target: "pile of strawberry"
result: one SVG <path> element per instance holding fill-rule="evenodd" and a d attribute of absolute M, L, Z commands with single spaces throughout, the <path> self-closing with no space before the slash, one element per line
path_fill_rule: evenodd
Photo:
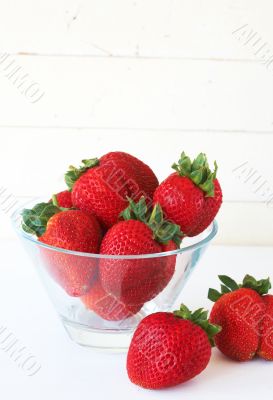
<path fill-rule="evenodd" d="M 39 241 L 46 245 L 40 248 L 48 271 L 55 281 L 71 296 L 79 296 L 85 306 L 106 320 L 123 320 L 137 313 L 145 303 L 161 293 L 171 280 L 175 270 L 176 256 L 127 259 L 118 256 L 154 254 L 178 249 L 184 236 L 196 236 L 210 225 L 219 210 L 222 200 L 222 192 L 216 176 L 217 166 L 211 171 L 205 154 L 201 153 L 193 161 L 183 153 L 177 164 L 173 165 L 174 172 L 160 184 L 156 176 L 150 167 L 132 155 L 122 152 L 111 152 L 99 158 L 84 160 L 79 168 L 71 166 L 65 175 L 65 179 L 68 189 L 53 196 L 49 202 L 39 203 L 31 209 L 25 209 L 22 214 L 24 231 L 36 235 Z M 111 255 L 111 258 L 91 256 L 92 254 Z M 54 250 L 55 247 L 72 251 L 72 252 Z"/>
<path fill-rule="evenodd" d="M 271 284 L 269 278 L 257 281 L 253 276 L 246 275 L 242 284 L 238 284 L 232 279 L 224 275 L 220 275 L 221 285 L 221 292 L 209 288 L 208 298 L 215 302 L 208 319 L 208 312 L 201 309 L 191 312 L 185 305 L 181 305 L 180 310 L 172 312 L 158 312 L 150 315 L 142 320 L 136 330 L 132 339 L 127 358 L 127 370 L 130 380 L 139 386 L 150 389 L 161 389 L 182 383 L 194 377 L 204 370 L 210 361 L 212 346 L 216 345 L 225 356 L 237 361 L 246 361 L 251 360 L 256 356 L 273 362 L 273 295 L 268 294 Z"/>

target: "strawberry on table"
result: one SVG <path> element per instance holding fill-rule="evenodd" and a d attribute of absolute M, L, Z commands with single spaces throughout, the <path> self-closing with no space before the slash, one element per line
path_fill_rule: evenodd
<path fill-rule="evenodd" d="M 154 195 L 154 203 L 160 203 L 165 216 L 170 220 L 179 225 L 184 234 L 188 236 L 193 236 L 197 235 L 206 229 L 211 223 L 218 212 L 222 202 L 222 192 L 219 182 L 216 177 L 217 170 L 217 166 L 216 162 L 214 172 L 210 171 L 206 155 L 201 152 L 193 162 L 192 162 L 188 156 L 183 152 L 178 164 L 174 164 L 172 168 L 176 171 L 164 180 L 156 189 Z"/>
<path fill-rule="evenodd" d="M 151 168 L 135 157 L 129 154 L 122 152 L 111 152 L 98 159 L 83 160 L 83 166 L 79 168 L 71 167 L 64 177 L 69 189 L 72 190 L 72 201 L 74 206 L 83 211 L 94 214 L 105 227 L 109 228 L 117 222 L 120 212 L 126 208 L 128 204 L 127 197 L 137 200 L 144 196 L 151 201 L 155 190 L 158 185 L 158 181 Z"/>
<path fill-rule="evenodd" d="M 178 226 L 168 222 L 163 219 L 162 211 L 159 205 L 155 205 L 152 213 L 148 212 L 144 197 L 137 203 L 129 199 L 130 205 L 122 214 L 124 221 L 119 222 L 109 229 L 102 241 L 100 249 L 100 253 L 106 255 L 120 256 L 133 255 L 147 255 L 177 249 L 181 243 L 182 234 Z M 142 304 L 150 300 L 159 294 L 167 285 L 171 279 L 175 269 L 176 257 L 173 255 L 164 257 L 143 257 L 132 259 L 126 258 L 122 259 L 114 258 L 109 259 L 105 258 L 100 259 L 99 268 L 101 283 L 105 291 L 113 295 L 126 304 L 134 305 Z"/>
<path fill-rule="evenodd" d="M 85 213 L 79 210 L 63 210 L 51 203 L 39 203 L 32 210 L 26 209 L 23 212 L 23 229 L 29 233 L 36 234 L 40 242 L 44 244 L 62 249 L 88 253 L 98 253 L 101 240 L 101 229 L 98 222 L 94 216 Z M 92 284 L 97 268 L 95 259 L 78 255 L 71 254 L 45 247 L 41 248 L 42 255 L 46 263 L 48 271 L 51 275 L 63 288 L 70 296 L 81 296 L 89 290 Z"/>
<path fill-rule="evenodd" d="M 109 321 L 117 321 L 124 320 L 132 316 L 138 312 L 142 308 L 143 304 L 130 306 L 124 303 L 117 299 L 112 295 L 108 293 L 103 289 L 99 280 L 98 279 L 87 294 L 81 297 L 82 302 L 84 303 L 87 308 L 93 311 L 102 318 Z"/>
<path fill-rule="evenodd" d="M 265 312 L 261 321 L 260 322 L 260 341 L 259 348 L 257 353 L 260 357 L 273 362 L 273 295 L 267 294 L 262 297 L 265 305 Z"/>
<path fill-rule="evenodd" d="M 266 340 L 273 329 L 273 319 L 266 318 L 269 312 L 271 317 L 273 316 L 271 297 L 265 296 L 271 287 L 269 278 L 258 281 L 249 275 L 246 275 L 242 284 L 238 285 L 234 280 L 224 275 L 220 275 L 219 278 L 223 284 L 221 286 L 221 293 L 211 288 L 208 294 L 209 299 L 215 302 L 210 315 L 210 321 L 221 326 L 222 330 L 215 339 L 215 344 L 222 353 L 231 358 L 240 361 L 244 361 L 251 360 L 256 354 L 269 359 L 272 357 L 272 348 L 266 347 Z"/>
<path fill-rule="evenodd" d="M 192 312 L 184 305 L 181 305 L 180 310 L 173 313 L 159 312 L 150 315 L 144 318 L 138 326 L 135 332 L 130 345 L 127 358 L 127 370 L 130 380 L 134 383 L 142 387 L 150 389 L 160 389 L 180 384 L 193 378 L 204 370 L 208 364 L 211 356 L 211 348 L 214 336 L 220 331 L 220 327 L 209 323 L 207 319 L 207 312 L 202 309 Z"/>

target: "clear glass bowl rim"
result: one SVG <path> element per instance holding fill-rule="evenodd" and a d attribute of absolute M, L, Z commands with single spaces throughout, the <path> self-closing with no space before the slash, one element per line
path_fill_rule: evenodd
<path fill-rule="evenodd" d="M 122 260 L 129 259 L 137 259 L 156 258 L 177 255 L 198 249 L 205 246 L 209 244 L 216 235 L 218 231 L 218 225 L 215 219 L 211 225 L 207 228 L 208 232 L 207 236 L 197 242 L 175 250 L 157 253 L 142 254 L 134 255 L 108 255 L 93 253 L 88 253 L 76 251 L 68 250 L 57 247 L 51 246 L 44 243 L 40 242 L 33 236 L 27 233 L 22 229 L 21 224 L 18 227 L 18 220 L 22 221 L 21 220 L 21 212 L 25 207 L 21 206 L 11 215 L 12 224 L 15 230 L 19 235 L 19 236 L 28 241 L 33 245 L 34 245 L 54 251 L 61 253 L 84 257 L 87 257 L 101 259 L 118 259 Z M 28 201 L 25 205 L 33 201 L 33 198 L 32 201 Z"/>

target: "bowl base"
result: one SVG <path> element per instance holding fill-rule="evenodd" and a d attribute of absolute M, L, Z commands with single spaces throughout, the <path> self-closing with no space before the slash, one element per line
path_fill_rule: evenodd
<path fill-rule="evenodd" d="M 109 330 L 109 331 L 102 330 L 89 328 L 83 325 L 75 324 L 69 321 L 62 317 L 62 321 L 65 328 L 71 340 L 80 345 L 86 347 L 113 352 L 127 352 L 134 331 L 133 329 L 124 331 Z"/>

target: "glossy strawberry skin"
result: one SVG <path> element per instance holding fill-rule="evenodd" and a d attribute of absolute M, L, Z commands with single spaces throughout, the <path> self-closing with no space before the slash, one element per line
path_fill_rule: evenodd
<path fill-rule="evenodd" d="M 210 225 L 220 208 L 222 201 L 222 193 L 220 185 L 217 179 L 214 180 L 215 188 L 215 193 L 214 197 L 206 197 L 204 192 L 187 177 L 180 176 L 177 172 L 175 172 L 159 185 L 154 194 L 154 204 L 159 203 L 163 210 L 165 217 L 171 221 L 179 225 L 183 233 L 189 236 L 194 236 L 199 234 Z"/>
<path fill-rule="evenodd" d="M 166 287 L 173 275 L 175 267 L 175 256 L 133 259 L 101 259 L 99 269 L 101 282 L 104 289 L 126 304 L 135 305 L 144 303 L 150 300 L 156 296 Z M 140 221 L 132 220 L 120 222 L 112 227 L 107 233 L 103 239 L 100 250 L 100 254 L 123 255 L 136 255 L 158 253 L 168 250 L 172 250 L 177 247 L 173 242 L 166 247 L 162 246 L 153 239 L 153 234 L 149 227 Z"/>
<path fill-rule="evenodd" d="M 131 306 L 123 303 L 110 294 L 105 292 L 100 283 L 98 279 L 87 294 L 81 297 L 82 302 L 84 303 L 87 308 L 93 311 L 98 315 L 105 320 L 112 321 L 119 321 L 124 320 L 131 317 L 137 313 L 141 309 L 143 305 L 135 305 Z"/>
<path fill-rule="evenodd" d="M 128 205 L 127 196 L 137 200 L 143 195 L 148 198 L 152 198 L 154 191 L 158 184 L 157 178 L 149 167 L 141 161 L 126 153 L 120 152 L 114 152 L 104 155 L 99 161 L 99 165 L 91 168 L 80 177 L 75 183 L 72 190 L 72 201 L 75 207 L 84 211 L 94 214 L 104 226 L 109 228 L 117 222 L 119 215 Z"/>
<path fill-rule="evenodd" d="M 260 340 L 260 329 L 259 325 L 265 311 L 265 306 L 262 297 L 254 290 L 246 288 L 242 288 L 233 292 L 225 294 L 217 300 L 212 309 L 210 316 L 210 322 L 221 326 L 222 330 L 215 338 L 215 343 L 221 352 L 230 358 L 240 361 L 244 361 L 251 360 L 255 355 L 259 348 Z"/>
<path fill-rule="evenodd" d="M 56 214 L 48 220 L 46 231 L 38 240 L 45 244 L 63 249 L 82 252 L 94 253 L 98 253 L 101 240 L 101 230 L 96 218 L 78 210 L 68 210 Z M 97 263 L 95 258 L 81 256 L 72 254 L 68 254 L 57 250 L 41 248 L 42 256 L 45 262 L 47 270 L 56 282 L 71 296 L 81 296 L 89 290 L 93 282 L 97 268 Z"/>
<path fill-rule="evenodd" d="M 137 184 L 139 189 L 135 189 L 137 192 L 142 191 L 140 195 L 138 193 L 137 199 L 143 195 L 147 198 L 152 202 L 153 195 L 159 183 L 157 178 L 151 168 L 146 164 L 137 158 L 127 153 L 123 152 L 110 152 L 100 158 L 100 163 L 103 164 L 110 162 L 116 163 L 117 166 L 123 163 L 124 170 L 128 169 L 129 175 L 134 176 L 135 181 Z"/>
<path fill-rule="evenodd" d="M 201 328 L 190 321 L 179 318 L 170 313 L 159 312 L 150 315 L 143 319 L 135 331 L 128 353 L 127 360 L 127 370 L 130 380 L 134 383 L 145 388 L 152 389 L 160 389 L 176 385 L 184 382 L 194 377 L 200 373 L 206 368 L 211 356 L 211 346 L 206 333 Z"/>
<path fill-rule="evenodd" d="M 191 236 L 195 236 L 204 231 L 212 222 L 216 216 L 221 206 L 222 202 L 222 192 L 221 187 L 218 180 L 216 178 L 214 181 L 215 192 L 214 197 L 206 197 L 204 201 L 204 207 L 201 213 L 201 217 L 200 217 L 198 225 L 191 231 Z"/>
<path fill-rule="evenodd" d="M 265 311 L 263 317 L 260 322 L 260 337 L 261 335 L 259 349 L 257 353 L 260 357 L 273 362 L 273 295 L 266 295 L 262 297 L 265 305 Z"/>
<path fill-rule="evenodd" d="M 72 200 L 75 207 L 90 214 L 94 214 L 102 224 L 102 226 L 107 228 L 113 225 L 117 222 L 120 213 L 127 205 L 126 195 L 130 196 L 130 192 L 126 186 L 125 181 L 118 180 L 116 187 L 114 185 L 114 178 L 109 178 L 113 172 L 113 167 L 109 165 L 102 165 L 90 169 L 79 178 L 75 183 L 72 190 Z"/>
<path fill-rule="evenodd" d="M 56 197 L 59 207 L 65 208 L 69 208 L 69 209 L 73 207 L 71 195 L 71 192 L 67 190 L 66 191 L 58 192 L 60 193 L 56 194 Z"/>

